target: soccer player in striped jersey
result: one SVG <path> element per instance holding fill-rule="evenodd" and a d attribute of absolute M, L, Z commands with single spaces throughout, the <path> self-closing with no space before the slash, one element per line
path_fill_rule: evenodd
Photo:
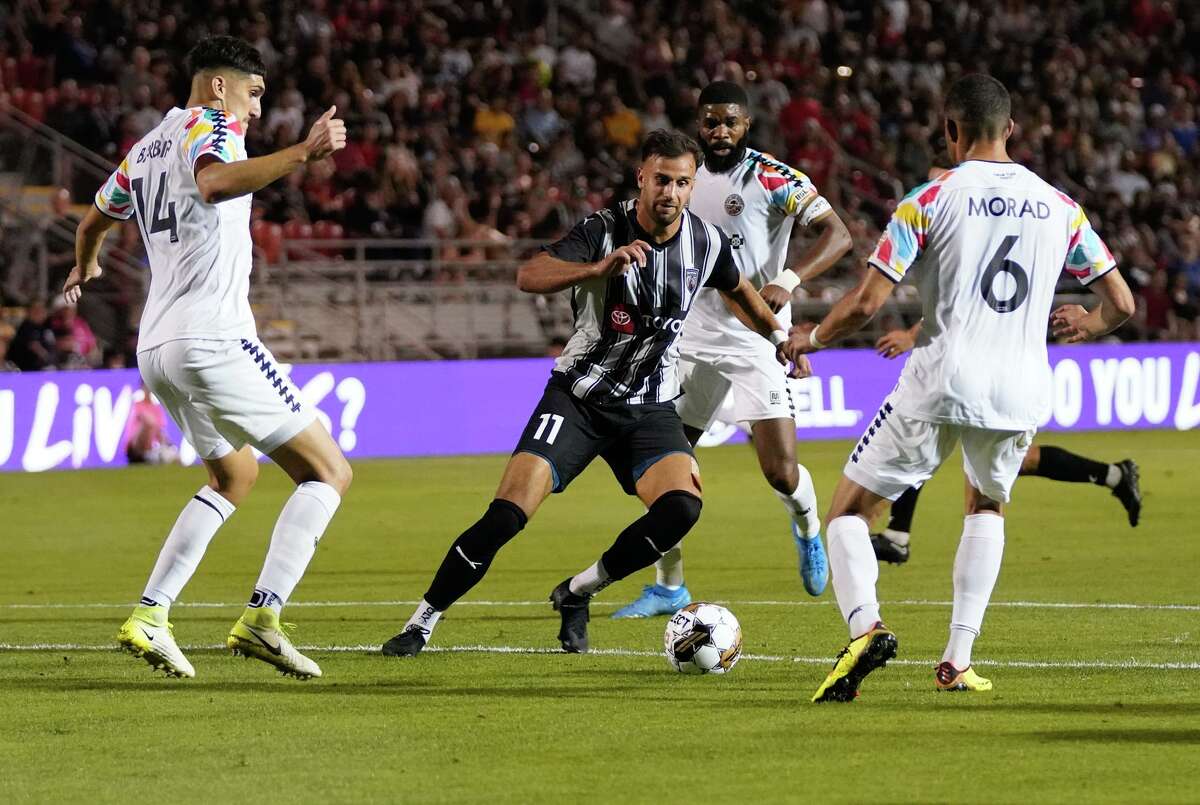
<path fill-rule="evenodd" d="M 833 588 L 851 638 L 812 701 L 853 701 L 864 677 L 896 655 L 897 636 L 883 625 L 877 594 L 878 566 L 870 542 L 869 519 L 880 503 L 926 481 L 961 443 L 967 488 L 964 524 L 953 573 L 954 596 L 949 639 L 933 681 L 936 690 L 988 691 L 993 685 L 971 668 L 972 651 L 1004 555 L 1004 507 L 1037 427 L 1049 415 L 1052 387 L 1046 344 L 1047 321 L 1055 333 L 1075 342 L 1099 337 L 1125 322 L 1134 311 L 1133 297 L 1107 249 L 1076 202 L 1009 158 L 1005 144 L 1013 129 L 1009 94 L 998 80 L 973 73 L 956 80 L 945 97 L 944 127 L 953 169 L 909 193 L 898 206 L 869 261 L 869 269 L 860 284 L 838 301 L 819 325 L 793 326 L 790 337 L 797 348 L 813 352 L 860 329 L 884 304 L 900 280 L 912 274 L 922 299 L 924 335 L 905 365 L 899 381 L 849 457 L 831 505 L 827 529 Z M 1091 311 L 1068 305 L 1051 312 L 1058 277 L 1064 268 L 1103 300 Z"/>
<path fill-rule="evenodd" d="M 1137 527 L 1142 506 L 1139 467 L 1131 458 L 1112 463 L 1094 460 L 1056 446 L 1032 444 L 1020 467 L 1020 476 L 1037 476 L 1064 482 L 1089 483 L 1109 489 L 1125 509 L 1130 526 Z M 915 486 L 905 491 L 891 505 L 887 527 L 878 533 L 872 533 L 871 542 L 877 559 L 894 564 L 903 564 L 909 560 L 911 528 L 921 487 Z M 884 357 L 892 359 L 913 350 L 922 331 L 922 322 L 918 321 L 913 327 L 888 332 L 876 342 L 876 351 Z"/>
<path fill-rule="evenodd" d="M 715 81 L 701 92 L 698 108 L 699 138 L 705 160 L 698 173 L 690 209 L 730 235 L 737 267 L 763 297 L 785 328 L 791 324 L 790 302 L 793 289 L 803 280 L 819 275 L 833 265 L 853 244 L 844 224 L 806 175 L 745 144 L 752 120 L 745 90 L 733 82 Z M 702 291 L 683 331 L 679 368 L 683 394 L 675 404 L 692 445 L 712 425 L 727 395 L 732 395 L 734 418 L 749 428 L 762 473 L 788 513 L 804 586 L 811 595 L 821 595 L 828 579 L 828 565 L 820 537 L 820 521 L 812 476 L 796 459 L 796 431 L 787 374 L 776 362 L 773 349 L 737 318 L 717 292 Z M 613 614 L 613 618 L 632 618 L 671 614 L 692 600 L 684 581 L 682 546 L 676 546 L 656 563 L 656 584 L 646 586 L 640 598 Z M 784 267 L 791 234 L 797 223 L 817 236 L 793 268 Z"/>
<path fill-rule="evenodd" d="M 340 449 L 258 337 L 247 296 L 253 254 L 250 234 L 251 194 L 311 161 L 323 160 L 345 145 L 345 127 L 330 108 L 312 127 L 305 141 L 265 156 L 248 160 L 244 143 L 245 128 L 259 116 L 265 69 L 257 49 L 234 37 L 218 36 L 200 41 L 187 56 L 192 80 L 187 108 L 169 110 L 161 123 L 136 143 L 100 191 L 76 233 L 77 262 L 63 288 L 68 301 L 77 301 L 85 283 L 101 275 L 98 259 L 103 238 L 115 223 L 135 217 L 146 249 L 152 278 L 138 338 L 138 363 L 144 383 L 162 403 L 204 463 L 210 480 L 187 503 L 166 539 L 138 605 L 118 633 L 118 645 L 172 676 L 192 677 L 196 672 L 175 641 L 168 611 L 196 569 L 216 531 L 230 518 L 256 481 L 259 467 L 251 446 L 268 455 L 297 485 L 276 522 L 265 561 L 247 607 L 226 638 L 232 652 L 261 659 L 288 675 L 306 679 L 322 675 L 318 665 L 293 647 L 278 616 L 308 565 L 351 480 L 351 469 Z"/>
<path fill-rule="evenodd" d="M 700 473 L 673 402 L 679 393 L 677 340 L 690 309 L 703 288 L 715 288 L 772 349 L 780 364 L 787 365 L 788 353 L 777 346 L 787 340 L 774 315 L 749 281 L 739 274 L 728 236 L 687 209 L 702 155 L 698 144 L 683 134 L 656 129 L 645 139 L 638 173 L 639 197 L 599 210 L 518 270 L 518 286 L 526 292 L 548 294 L 571 289 L 576 328 L 553 370 L 542 397 L 524 429 L 494 497 L 482 518 L 455 539 L 418 607 L 401 632 L 382 646 L 385 656 L 414 656 L 424 648 L 442 614 L 482 579 L 500 548 L 519 533 L 551 492 L 561 492 L 597 456 L 605 458 L 625 493 L 639 496 L 647 512 L 623 530 L 597 562 L 556 586 L 549 599 L 562 618 L 558 637 L 565 652 L 588 652 L 588 606 L 592 596 L 612 583 L 650 565 L 682 540 L 701 514 Z M 795 371 L 807 374 L 807 364 L 801 360 Z"/>

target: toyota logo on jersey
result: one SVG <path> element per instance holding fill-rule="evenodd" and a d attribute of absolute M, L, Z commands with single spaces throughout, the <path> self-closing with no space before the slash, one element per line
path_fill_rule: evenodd
<path fill-rule="evenodd" d="M 625 308 L 623 304 L 619 304 L 614 306 L 610 313 L 609 319 L 611 328 L 615 331 L 627 334 L 634 334 L 636 329 L 633 317 Z"/>

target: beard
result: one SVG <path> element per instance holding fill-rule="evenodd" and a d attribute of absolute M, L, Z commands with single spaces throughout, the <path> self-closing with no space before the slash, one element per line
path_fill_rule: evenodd
<path fill-rule="evenodd" d="M 737 143 L 728 154 L 724 155 L 715 154 L 708 143 L 702 139 L 700 141 L 701 149 L 704 155 L 704 165 L 711 173 L 723 173 L 729 171 L 743 160 L 747 149 L 744 140 Z"/>

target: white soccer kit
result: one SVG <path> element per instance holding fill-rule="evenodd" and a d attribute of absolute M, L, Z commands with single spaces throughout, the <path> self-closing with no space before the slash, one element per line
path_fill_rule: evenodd
<path fill-rule="evenodd" d="M 845 470 L 848 478 L 891 500 L 907 488 L 927 480 L 961 440 L 968 481 L 991 499 L 1006 502 L 1036 428 L 1049 417 L 1052 388 L 1045 336 L 1057 281 L 1064 268 L 1085 286 L 1114 268 L 1116 262 L 1075 202 L 1019 164 L 969 160 L 909 193 L 900 203 L 868 263 L 896 283 L 911 274 L 922 298 L 923 328 L 897 385 L 851 455 Z"/>
<path fill-rule="evenodd" d="M 248 299 L 252 254 L 250 231 L 251 194 L 210 205 L 202 200 L 193 173 L 198 158 L 208 154 L 227 163 L 246 159 L 243 125 L 230 114 L 208 107 L 170 110 L 159 125 L 137 142 L 95 197 L 96 207 L 105 214 L 124 221 L 136 214 L 150 265 L 151 283 L 139 330 L 138 363 L 144 380 L 203 459 L 217 459 L 249 443 L 269 453 L 308 426 L 316 413 L 301 402 L 293 384 L 258 338 Z"/>
<path fill-rule="evenodd" d="M 785 369 L 778 364 L 773 346 L 738 320 L 718 293 L 707 289 L 699 294 L 685 323 L 680 343 L 679 369 L 683 395 L 677 402 L 678 415 L 688 425 L 705 430 L 712 424 L 727 394 L 732 391 L 736 421 L 740 423 L 793 416 Z M 784 270 L 791 232 L 797 219 L 806 227 L 832 211 L 807 176 L 758 151 L 747 149 L 744 159 L 727 172 L 713 173 L 703 166 L 698 169 L 689 209 L 730 235 L 735 261 L 741 273 L 759 290 Z M 791 323 L 790 304 L 775 315 L 785 330 Z"/>

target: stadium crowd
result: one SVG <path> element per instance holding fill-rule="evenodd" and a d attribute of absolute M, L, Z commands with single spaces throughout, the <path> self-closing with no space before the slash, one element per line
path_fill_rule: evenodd
<path fill-rule="evenodd" d="M 693 132 L 698 89 L 717 77 L 745 83 L 753 105 L 752 143 L 809 174 L 840 211 L 855 236 L 856 248 L 829 277 L 843 284 L 859 270 L 895 200 L 888 177 L 909 188 L 923 181 L 942 153 L 939 88 L 965 71 L 989 71 L 1012 89 L 1017 129 L 1009 152 L 1084 204 L 1139 295 L 1139 314 L 1121 338 L 1196 339 L 1200 292 L 1200 130 L 1196 121 L 1200 4 L 1153 0 L 1114 2 L 1005 0 L 986 9 L 964 0 L 751 0 L 551 2 L 326 0 L 216 0 L 201 7 L 167 0 L 17 0 L 0 8 L 0 97 L 114 161 L 188 94 L 181 57 L 199 37 L 220 32 L 240 35 L 257 45 L 269 69 L 262 121 L 250 126 L 246 145 L 253 156 L 297 141 L 318 114 L 335 103 L 351 129 L 347 149 L 255 196 L 256 219 L 319 224 L 332 234 L 399 238 L 550 239 L 582 215 L 633 188 L 632 160 L 643 132 L 666 125 Z"/>

